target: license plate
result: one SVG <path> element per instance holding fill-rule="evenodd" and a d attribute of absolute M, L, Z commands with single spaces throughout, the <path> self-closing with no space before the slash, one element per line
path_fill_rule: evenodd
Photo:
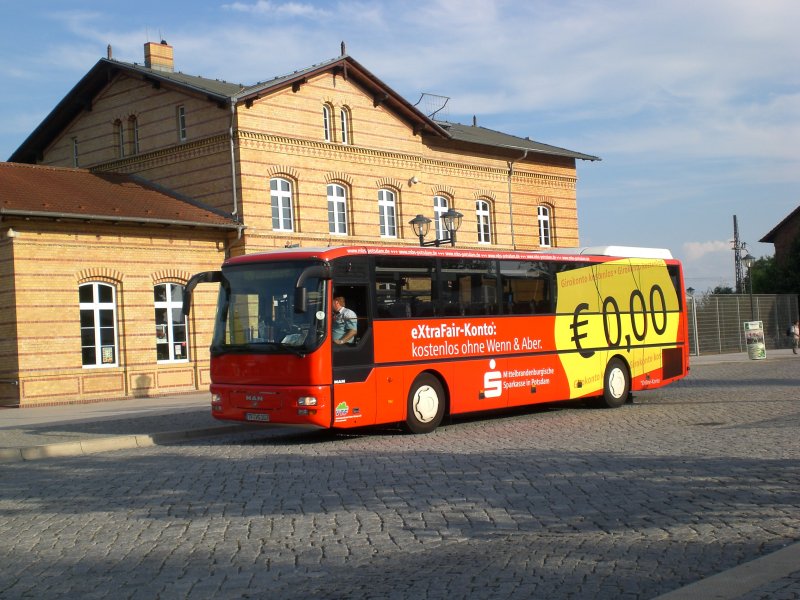
<path fill-rule="evenodd" d="M 266 422 L 270 422 L 270 415 L 262 413 L 245 413 L 245 417 L 247 421 Z"/>

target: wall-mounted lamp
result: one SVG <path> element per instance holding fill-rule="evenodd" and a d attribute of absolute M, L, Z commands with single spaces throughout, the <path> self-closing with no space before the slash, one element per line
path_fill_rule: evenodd
<path fill-rule="evenodd" d="M 419 183 L 419 180 L 417 176 L 415 175 L 409 179 L 409 185 L 413 185 Z"/>
<path fill-rule="evenodd" d="M 456 240 L 456 232 L 461 226 L 463 215 L 451 208 L 448 211 L 440 216 L 448 235 L 441 239 L 438 238 L 434 240 L 425 242 L 424 238 L 428 232 L 430 227 L 431 219 L 419 214 L 413 219 L 409 223 L 412 227 L 415 234 L 419 239 L 420 246 L 439 246 L 442 244 L 450 243 L 451 246 L 455 246 Z"/>

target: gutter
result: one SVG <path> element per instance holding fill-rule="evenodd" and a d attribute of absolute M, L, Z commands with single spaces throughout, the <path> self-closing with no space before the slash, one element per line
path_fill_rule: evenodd
<path fill-rule="evenodd" d="M 238 213 L 237 179 L 236 175 L 235 156 L 234 126 L 236 121 L 236 98 L 232 97 L 230 100 L 231 118 L 229 130 L 231 165 L 232 191 L 233 201 L 233 209 L 231 214 L 235 221 L 240 221 Z M 241 229 L 238 235 L 241 236 Z"/>

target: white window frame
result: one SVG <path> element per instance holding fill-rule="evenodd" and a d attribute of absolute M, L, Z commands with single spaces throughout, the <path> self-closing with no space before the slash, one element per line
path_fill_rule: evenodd
<path fill-rule="evenodd" d="M 72 166 L 75 168 L 79 167 L 78 150 L 78 137 L 71 137 L 72 147 Z"/>
<path fill-rule="evenodd" d="M 350 124 L 349 111 L 346 107 L 342 107 L 340 111 L 341 139 L 341 144 L 346 145 L 350 144 L 350 139 L 349 130 Z"/>
<path fill-rule="evenodd" d="M 289 232 L 293 232 L 292 182 L 284 178 L 276 177 L 270 179 L 270 192 L 271 204 L 272 226 L 273 231 Z"/>
<path fill-rule="evenodd" d="M 436 239 L 439 240 L 444 239 L 447 234 L 447 231 L 441 218 L 449 209 L 449 199 L 444 196 L 436 195 L 433 199 L 434 222 Z"/>
<path fill-rule="evenodd" d="M 183 317 L 183 323 L 176 322 L 175 315 L 181 315 L 183 296 L 180 301 L 173 300 L 173 287 L 184 288 L 180 283 L 163 283 L 154 286 L 154 301 L 156 340 L 156 359 L 158 364 L 169 363 L 184 363 L 189 361 L 188 328 L 187 318 Z M 165 287 L 165 293 L 166 300 L 160 301 L 155 301 L 155 290 L 160 287 Z M 167 347 L 168 358 L 158 358 L 159 345 Z M 158 323 L 158 310 L 166 310 L 166 323 Z M 182 346 L 184 356 L 176 358 L 176 346 Z M 175 341 L 180 327 L 183 327 L 183 341 Z"/>
<path fill-rule="evenodd" d="M 478 237 L 478 243 L 483 244 L 492 244 L 491 221 L 491 206 L 489 202 L 481 199 L 476 201 L 476 213 Z"/>
<path fill-rule="evenodd" d="M 348 235 L 347 220 L 347 192 L 345 188 L 338 184 L 328 184 L 327 189 L 328 217 L 329 225 L 329 233 L 335 235 Z"/>
<path fill-rule="evenodd" d="M 322 108 L 323 126 L 324 137 L 324 141 L 328 142 L 332 142 L 332 119 L 330 107 L 325 103 Z"/>
<path fill-rule="evenodd" d="M 100 282 L 87 282 L 79 286 L 79 294 L 81 288 L 91 287 L 92 293 L 92 302 L 79 302 L 82 357 L 82 368 L 98 368 L 117 367 L 119 363 L 119 351 L 117 321 L 116 288 L 111 284 Z M 84 364 L 83 349 L 90 347 L 94 349 L 95 363 Z M 111 289 L 111 302 L 104 302 L 99 300 L 101 287 Z M 102 325 L 101 311 L 111 311 L 112 323 L 110 327 Z M 92 313 L 92 323 L 91 327 L 83 325 L 83 316 L 88 311 Z M 92 345 L 84 344 L 84 334 L 91 330 Z M 111 329 L 113 342 L 109 344 L 107 338 L 103 344 L 103 333 L 107 333 Z M 104 358 L 109 348 L 113 350 L 113 360 L 105 361 Z"/>
<path fill-rule="evenodd" d="M 396 195 L 394 191 L 387 189 L 379 189 L 378 194 L 379 222 L 380 232 L 380 236 L 386 238 L 397 238 L 396 200 Z"/>
<path fill-rule="evenodd" d="M 185 106 L 179 105 L 176 109 L 177 128 L 178 138 L 179 142 L 183 143 L 187 140 L 186 117 Z"/>
<path fill-rule="evenodd" d="M 539 245 L 542 247 L 550 247 L 552 242 L 551 227 L 551 220 L 549 207 L 540 204 L 537 208 L 537 214 L 539 237 Z"/>

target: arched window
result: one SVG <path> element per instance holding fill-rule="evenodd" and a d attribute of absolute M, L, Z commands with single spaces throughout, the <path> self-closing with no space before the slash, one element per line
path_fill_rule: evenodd
<path fill-rule="evenodd" d="M 186 318 L 182 316 L 183 294 L 184 286 L 173 283 L 166 283 L 154 286 L 154 296 L 156 339 L 156 357 L 158 362 L 183 362 L 188 360 L 188 344 Z"/>
<path fill-rule="evenodd" d="M 116 120 L 114 124 L 115 134 L 115 138 L 117 149 L 118 157 L 121 158 L 126 155 L 125 140 L 126 140 L 125 131 L 124 125 L 121 120 Z"/>
<path fill-rule="evenodd" d="M 347 235 L 347 197 L 345 188 L 337 184 L 328 184 L 327 189 L 329 232 L 333 234 Z"/>
<path fill-rule="evenodd" d="M 183 143 L 187 140 L 186 119 L 186 114 L 185 107 L 182 105 L 176 107 L 176 114 L 177 128 L 178 138 L 179 142 Z"/>
<path fill-rule="evenodd" d="M 341 143 L 345 145 L 350 144 L 350 115 L 348 107 L 343 107 L 340 111 L 341 135 Z"/>
<path fill-rule="evenodd" d="M 332 126 L 331 111 L 329 105 L 323 105 L 322 110 L 323 123 L 324 135 L 324 139 L 327 143 L 332 141 Z"/>
<path fill-rule="evenodd" d="M 434 196 L 433 201 L 435 231 L 436 239 L 443 239 L 447 233 L 442 220 L 441 221 L 441 216 L 448 211 L 449 207 L 448 199 L 443 196 Z"/>
<path fill-rule="evenodd" d="M 104 283 L 95 282 L 79 285 L 80 326 L 81 334 L 82 362 L 83 367 L 112 367 L 118 364 L 115 290 L 114 286 Z"/>
<path fill-rule="evenodd" d="M 139 154 L 139 139 L 138 120 L 136 116 L 130 116 L 128 122 L 130 133 L 130 139 L 132 154 Z"/>
<path fill-rule="evenodd" d="M 270 183 L 272 226 L 273 231 L 282 231 L 289 232 L 293 231 L 292 190 L 292 185 L 290 181 L 282 178 L 271 178 Z"/>
<path fill-rule="evenodd" d="M 476 200 L 476 213 L 477 223 L 478 241 L 479 243 L 488 244 L 492 244 L 491 233 L 491 222 L 490 205 L 488 201 L 482 200 Z"/>
<path fill-rule="evenodd" d="M 396 197 L 393 191 L 386 189 L 382 189 L 378 191 L 378 203 L 379 211 L 380 233 L 381 237 L 397 238 L 396 217 Z"/>
<path fill-rule="evenodd" d="M 538 215 L 539 245 L 543 247 L 551 247 L 551 232 L 550 211 L 549 207 L 540 205 L 537 209 Z"/>

